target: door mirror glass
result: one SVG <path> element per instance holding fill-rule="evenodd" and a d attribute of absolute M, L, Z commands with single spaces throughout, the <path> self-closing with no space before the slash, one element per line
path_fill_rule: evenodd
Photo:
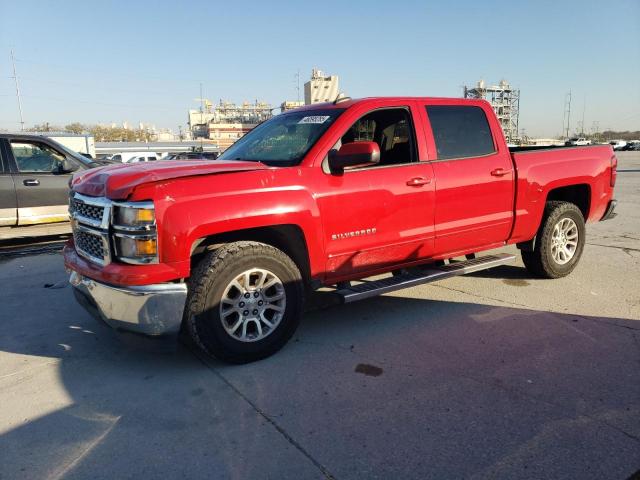
<path fill-rule="evenodd" d="M 77 166 L 69 160 L 65 158 L 65 159 L 57 162 L 52 172 L 52 173 L 57 174 L 65 174 L 73 172 L 77 170 Z"/>
<path fill-rule="evenodd" d="M 339 150 L 331 150 L 329 153 L 329 167 L 332 173 L 342 173 L 345 168 L 377 164 L 380 162 L 380 150 L 378 144 L 372 141 L 362 141 L 343 144 Z"/>

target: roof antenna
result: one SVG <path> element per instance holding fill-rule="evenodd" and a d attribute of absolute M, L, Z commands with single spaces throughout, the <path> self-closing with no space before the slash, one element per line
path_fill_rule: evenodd
<path fill-rule="evenodd" d="M 345 95 L 344 93 L 340 92 L 337 97 L 333 102 L 334 105 L 350 100 L 351 100 L 351 97 Z"/>

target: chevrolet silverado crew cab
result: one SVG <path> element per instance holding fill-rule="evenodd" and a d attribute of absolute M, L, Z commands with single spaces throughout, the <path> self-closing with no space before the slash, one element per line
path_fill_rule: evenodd
<path fill-rule="evenodd" d="M 534 275 L 550 279 L 568 275 L 579 261 L 585 244 L 585 224 L 613 217 L 617 161 L 610 146 L 509 149 L 490 105 L 486 101 L 430 98 L 369 98 L 306 106 L 272 117 L 238 140 L 215 162 L 172 161 L 110 166 L 75 174 L 69 203 L 74 233 L 63 253 L 77 299 L 114 328 L 150 335 L 188 334 L 203 351 L 229 362 L 246 362 L 263 358 L 279 350 L 293 334 L 301 318 L 305 293 L 321 287 L 334 287 L 336 296 L 346 302 L 514 261 L 514 255 L 503 253 L 475 256 L 479 252 L 517 243 L 526 266 Z"/>

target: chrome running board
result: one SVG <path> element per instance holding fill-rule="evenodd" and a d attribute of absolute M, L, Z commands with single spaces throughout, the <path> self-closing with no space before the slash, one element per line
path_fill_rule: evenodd
<path fill-rule="evenodd" d="M 456 262 L 441 266 L 428 266 L 419 273 L 403 273 L 399 275 L 378 280 L 368 281 L 335 291 L 344 303 L 348 303 L 390 292 L 452 277 L 471 273 L 510 263 L 514 261 L 516 257 L 512 254 L 500 253 L 502 254 L 490 255 L 469 260 Z"/>

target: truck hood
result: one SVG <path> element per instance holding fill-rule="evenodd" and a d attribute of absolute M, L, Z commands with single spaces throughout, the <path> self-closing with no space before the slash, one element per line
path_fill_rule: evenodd
<path fill-rule="evenodd" d="M 103 196 L 115 200 L 126 199 L 136 187 L 144 184 L 192 176 L 221 174 L 246 171 L 268 169 L 266 165 L 257 162 L 217 160 L 213 161 L 202 162 L 192 161 L 160 161 L 131 164 L 121 164 L 88 170 L 75 174 L 71 182 L 72 189 L 79 193 L 91 196 Z"/>

